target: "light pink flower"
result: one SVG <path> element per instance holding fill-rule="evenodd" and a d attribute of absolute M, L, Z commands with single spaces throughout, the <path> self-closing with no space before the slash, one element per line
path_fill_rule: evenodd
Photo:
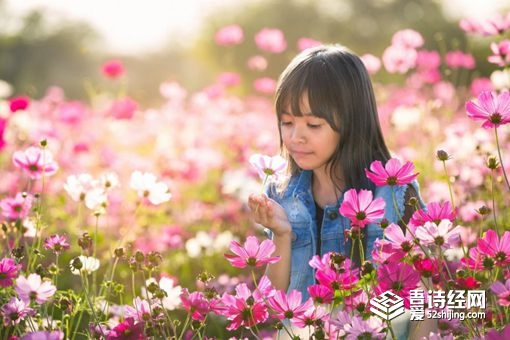
<path fill-rule="evenodd" d="M 42 304 L 52 297 L 56 291 L 56 287 L 49 281 L 43 281 L 41 277 L 37 274 L 32 273 L 27 277 L 20 275 L 16 280 L 16 285 L 15 289 L 22 301 L 29 303 L 32 299 L 38 304 Z"/>
<path fill-rule="evenodd" d="M 324 306 L 319 305 L 315 306 L 313 305 L 302 313 L 292 319 L 292 323 L 299 328 L 303 328 L 316 325 L 319 320 L 325 321 L 329 314 L 327 310 Z"/>
<path fill-rule="evenodd" d="M 344 329 L 347 335 L 345 338 L 347 340 L 356 340 L 361 338 L 380 339 L 385 339 L 386 335 L 383 331 L 384 327 L 382 319 L 376 316 L 371 316 L 365 320 L 361 316 L 357 316 L 352 319 L 352 322 L 345 325 Z"/>
<path fill-rule="evenodd" d="M 460 236 L 460 227 L 458 226 L 452 228 L 453 224 L 450 220 L 444 219 L 438 225 L 434 222 L 426 222 L 423 226 L 419 226 L 416 230 L 415 235 L 420 241 L 421 244 L 426 245 L 435 245 L 447 249 L 459 246 L 461 241 Z"/>
<path fill-rule="evenodd" d="M 166 202 L 170 200 L 172 195 L 169 191 L 168 187 L 165 183 L 158 181 L 155 175 L 151 173 L 145 172 L 135 171 L 131 174 L 130 181 L 130 187 L 135 190 L 136 190 L 139 198 L 149 201 L 151 204 L 156 205 Z"/>
<path fill-rule="evenodd" d="M 386 70 L 390 73 L 396 73 L 403 74 L 407 72 L 411 69 L 415 67 L 417 58 L 417 52 L 416 50 L 397 45 L 391 45 L 384 50 L 382 57 L 383 64 Z"/>
<path fill-rule="evenodd" d="M 56 331 L 37 331 L 28 333 L 21 338 L 21 340 L 63 340 L 64 338 L 64 332 L 63 332 L 59 330 L 54 330 Z"/>
<path fill-rule="evenodd" d="M 374 183 L 378 186 L 383 186 L 387 185 L 391 186 L 398 185 L 405 185 L 410 183 L 418 177 L 418 173 L 414 173 L 415 170 L 413 162 L 405 162 L 403 165 L 397 158 L 392 158 L 387 161 L 385 165 L 383 166 L 381 161 L 377 160 L 371 163 L 370 170 L 365 169 L 366 176 Z"/>
<path fill-rule="evenodd" d="M 340 214 L 348 218 L 351 222 L 353 227 L 354 226 L 362 228 L 366 226 L 365 225 L 376 222 L 384 217 L 384 213 L 385 203 L 384 199 L 380 197 L 373 199 L 373 193 L 369 190 L 361 189 L 358 193 L 355 189 L 351 189 L 344 193 L 344 199 L 339 210 Z"/>
<path fill-rule="evenodd" d="M 282 31 L 278 29 L 268 28 L 264 28 L 255 34 L 255 42 L 258 48 L 261 50 L 272 53 L 280 53 L 284 51 L 287 47 L 287 43 L 285 39 L 284 35 Z"/>
<path fill-rule="evenodd" d="M 21 264 L 16 264 L 15 260 L 10 258 L 2 258 L 0 261 L 0 287 L 8 287 L 13 285 L 13 279 L 17 277 L 18 272 L 21 268 Z"/>
<path fill-rule="evenodd" d="M 478 34 L 484 36 L 493 36 L 502 34 L 510 28 L 510 14 L 504 17 L 499 14 L 497 14 L 492 17 L 487 19 L 482 20 L 468 19 L 463 19 L 458 23 L 461 29 L 468 33 Z"/>
<path fill-rule="evenodd" d="M 510 279 L 507 279 L 504 285 L 501 281 L 497 281 L 491 285 L 491 291 L 497 295 L 498 299 L 497 301 L 500 306 L 502 306 L 506 307 L 510 306 Z"/>
<path fill-rule="evenodd" d="M 421 34 L 415 30 L 409 29 L 405 29 L 396 32 L 393 36 L 391 41 L 392 45 L 399 46 L 410 49 L 415 49 L 422 46 L 424 44 L 424 40 Z"/>
<path fill-rule="evenodd" d="M 274 156 L 270 156 L 261 154 L 254 154 L 249 157 L 249 162 L 254 168 L 257 172 L 261 179 L 265 179 L 271 176 L 278 178 L 284 175 L 287 167 L 287 163 L 286 159 L 278 155 Z"/>
<path fill-rule="evenodd" d="M 16 151 L 13 155 L 13 162 L 16 167 L 23 170 L 33 179 L 37 179 L 43 176 L 52 176 L 58 169 L 58 164 L 53 160 L 53 156 L 50 151 L 39 147 L 32 146 L 23 151 Z"/>
<path fill-rule="evenodd" d="M 314 47 L 323 45 L 323 43 L 317 40 L 309 38 L 303 37 L 302 37 L 298 39 L 297 43 L 297 47 L 299 51 L 302 51 L 306 49 Z"/>
<path fill-rule="evenodd" d="M 76 101 L 72 101 L 70 102 L 66 102 L 59 105 L 58 110 L 58 116 L 59 120 L 65 123 L 70 125 L 74 125 L 80 123 L 85 117 L 86 119 L 87 111 L 86 106 L 82 102 Z"/>
<path fill-rule="evenodd" d="M 255 79 L 253 83 L 253 88 L 258 92 L 264 94 L 272 94 L 275 92 L 276 86 L 276 81 L 273 79 L 269 77 L 264 77 L 256 79 Z"/>
<path fill-rule="evenodd" d="M 108 78 L 113 79 L 117 78 L 121 76 L 125 73 L 124 63 L 120 60 L 114 59 L 106 61 L 102 66 L 101 69 L 103 75 Z"/>
<path fill-rule="evenodd" d="M 248 236 L 243 247 L 236 241 L 232 241 L 230 245 L 230 250 L 235 254 L 226 254 L 224 255 L 231 264 L 233 266 L 239 268 L 244 268 L 248 266 L 253 267 L 259 267 L 269 263 L 274 263 L 278 262 L 280 258 L 279 256 L 271 257 L 271 255 L 275 250 L 275 246 L 272 240 L 266 239 L 259 244 L 257 237 L 253 236 Z"/>
<path fill-rule="evenodd" d="M 141 322 L 145 322 L 150 320 L 157 316 L 153 315 L 153 311 L 154 307 L 159 306 L 158 302 L 156 300 L 151 302 L 147 300 L 136 297 L 133 301 L 133 306 L 125 305 L 125 318 L 132 318 L 136 321 Z"/>
<path fill-rule="evenodd" d="M 493 53 L 494 54 L 488 57 L 488 61 L 501 67 L 505 67 L 505 66 L 510 64 L 510 40 L 506 39 L 497 43 L 493 41 L 490 46 Z"/>
<path fill-rule="evenodd" d="M 0 201 L 0 209 L 2 212 L 2 216 L 6 217 L 7 219 L 12 221 L 26 218 L 31 210 L 34 198 L 32 195 L 24 193 L 17 193 L 15 197 L 7 197 L 1 200 Z"/>
<path fill-rule="evenodd" d="M 483 121 L 482 127 L 487 128 L 499 127 L 510 122 L 510 92 L 506 91 L 500 93 L 499 95 L 495 92 L 484 91 L 477 97 L 477 101 L 468 101 L 465 105 L 468 117 L 474 120 Z"/>
<path fill-rule="evenodd" d="M 234 24 L 234 25 L 225 26 L 218 30 L 215 35 L 215 40 L 218 45 L 222 46 L 226 46 L 237 45 L 243 42 L 244 38 L 244 33 L 242 28 L 238 25 Z"/>
<path fill-rule="evenodd" d="M 11 299 L 0 309 L 0 313 L 3 317 L 3 321 L 5 326 L 14 326 L 18 324 L 28 316 L 32 316 L 36 313 L 33 309 L 29 307 L 29 303 L 22 301 L 15 297 L 11 297 Z"/>
<path fill-rule="evenodd" d="M 300 291 L 296 290 L 292 290 L 287 294 L 281 290 L 277 290 L 275 295 L 267 299 L 267 303 L 272 309 L 276 313 L 276 317 L 281 320 L 288 319 L 293 319 L 299 317 L 303 315 L 305 311 L 313 306 L 313 300 L 310 298 L 302 304 L 302 295 Z"/>
<path fill-rule="evenodd" d="M 239 73 L 233 72 L 225 72 L 221 74 L 217 77 L 217 82 L 222 85 L 228 87 L 239 85 L 241 81 L 241 76 Z"/>
<path fill-rule="evenodd" d="M 262 56 L 258 55 L 257 55 L 250 57 L 247 62 L 247 65 L 250 70 L 255 71 L 263 71 L 267 68 L 268 64 L 268 62 L 266 58 Z"/>
<path fill-rule="evenodd" d="M 392 222 L 389 226 L 384 229 L 384 235 L 387 240 L 393 245 L 400 258 L 403 257 L 414 250 L 417 247 L 414 242 L 414 237 L 407 229 L 404 235 L 404 233 L 399 225 Z"/>
<path fill-rule="evenodd" d="M 365 54 L 360 57 L 360 58 L 365 66 L 369 74 L 375 74 L 380 70 L 381 66 L 381 60 L 377 57 L 371 54 Z"/>

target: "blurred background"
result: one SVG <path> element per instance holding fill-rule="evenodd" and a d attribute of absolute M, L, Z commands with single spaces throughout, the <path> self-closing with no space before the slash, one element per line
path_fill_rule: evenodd
<path fill-rule="evenodd" d="M 443 51 L 457 49 L 464 50 L 469 43 L 457 25 L 460 18 L 475 17 L 479 20 L 510 7 L 507 1 L 491 0 L 399 0 L 252 0 L 236 1 L 230 0 L 144 1 L 128 0 L 123 2 L 103 0 L 76 1 L 60 0 L 0 0 L 0 78 L 13 86 L 14 93 L 40 99 L 49 86 L 56 85 L 66 89 L 67 98 L 82 99 L 86 96 L 85 83 L 97 83 L 101 77 L 98 66 L 106 60 L 113 58 L 122 59 L 129 72 L 129 94 L 144 107 L 160 104 L 159 85 L 166 81 L 177 81 L 190 91 L 199 90 L 213 82 L 220 72 L 230 71 L 240 73 L 244 86 L 239 86 L 238 95 L 252 91 L 250 85 L 258 74 L 250 73 L 246 66 L 247 60 L 256 49 L 253 35 L 264 27 L 277 28 L 283 30 L 289 47 L 282 53 L 266 56 L 269 62 L 264 74 L 274 79 L 297 51 L 297 39 L 304 37 L 324 42 L 342 43 L 361 55 L 368 52 L 379 55 L 390 42 L 392 34 L 408 27 L 421 32 L 426 42 L 426 49 Z M 244 43 L 227 48 L 215 44 L 214 35 L 219 28 L 236 23 L 244 29 Z M 488 74 L 492 65 L 487 63 L 485 54 L 476 53 L 476 46 L 469 47 L 477 59 L 477 71 Z M 391 80 L 391 74 L 380 72 L 376 75 L 379 81 Z"/>

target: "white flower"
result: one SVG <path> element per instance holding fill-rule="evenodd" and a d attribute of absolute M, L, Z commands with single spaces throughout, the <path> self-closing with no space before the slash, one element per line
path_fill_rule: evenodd
<path fill-rule="evenodd" d="M 158 182 L 156 176 L 152 173 L 136 171 L 131 174 L 130 183 L 130 187 L 135 190 L 136 190 L 139 197 L 147 199 L 151 204 L 157 205 L 166 202 L 170 200 L 172 196 L 166 184 L 162 182 Z"/>
<path fill-rule="evenodd" d="M 167 277 L 163 277 L 159 280 L 159 284 L 154 278 L 151 278 L 146 281 L 146 284 L 148 287 L 150 283 L 157 283 L 162 290 L 166 292 L 167 296 L 162 299 L 163 307 L 169 310 L 173 310 L 177 308 L 177 307 L 181 305 L 181 301 L 180 296 L 183 288 L 179 285 L 175 285 L 175 280 L 171 278 Z M 154 298 L 150 292 L 145 292 L 145 288 L 143 291 L 143 295 L 148 298 L 152 299 Z"/>
<path fill-rule="evenodd" d="M 78 175 L 71 175 L 67 177 L 66 182 L 63 186 L 65 190 L 74 201 L 84 201 L 88 191 L 92 190 L 98 186 L 98 182 L 91 175 L 87 173 L 83 173 Z"/>
<path fill-rule="evenodd" d="M 80 275 L 80 273 L 90 274 L 98 269 L 100 265 L 100 261 L 96 258 L 92 257 L 88 257 L 82 255 L 78 257 L 82 265 L 81 269 L 77 269 L 73 264 L 74 260 L 76 259 L 71 260 L 70 264 L 71 272 L 75 275 Z"/>
<path fill-rule="evenodd" d="M 285 174 L 285 171 L 287 167 L 287 161 L 283 157 L 278 155 L 274 156 L 270 156 L 259 154 L 253 154 L 249 159 L 249 163 L 255 168 L 261 179 L 265 179 L 268 177 L 273 176 L 277 178 Z"/>

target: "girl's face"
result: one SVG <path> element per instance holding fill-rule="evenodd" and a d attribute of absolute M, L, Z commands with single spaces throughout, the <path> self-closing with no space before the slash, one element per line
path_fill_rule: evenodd
<path fill-rule="evenodd" d="M 323 170 L 336 149 L 340 139 L 340 135 L 335 131 L 331 127 L 327 121 L 314 115 L 310 108 L 307 95 L 305 93 L 301 100 L 300 111 L 304 114 L 301 116 L 296 116 L 292 113 L 289 104 L 286 111 L 281 114 L 281 133 L 283 142 L 290 155 L 299 167 L 304 170 Z"/>

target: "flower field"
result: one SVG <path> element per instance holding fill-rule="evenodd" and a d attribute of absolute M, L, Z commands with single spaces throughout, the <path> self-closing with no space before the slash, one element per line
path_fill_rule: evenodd
<path fill-rule="evenodd" d="M 395 337 L 391 322 L 372 313 L 369 300 L 388 290 L 402 299 L 408 312 L 416 297 L 412 291 L 423 285 L 427 291 L 445 293 L 421 297 L 430 304 L 426 310 L 483 313 L 481 318 L 439 317 L 437 330 L 429 339 L 501 339 L 510 334 L 510 161 L 510 14 L 479 22 L 464 20 L 459 23 L 465 34 L 486 46 L 487 59 L 496 69 L 490 74 L 480 74 L 470 50 L 425 50 L 422 34 L 411 29 L 396 32 L 382 55 L 362 54 L 369 73 L 389 72 L 396 82 L 374 83 L 384 134 L 394 157 L 385 167 L 375 162 L 366 174 L 377 185 L 399 185 L 416 178 L 428 209 L 417 208 L 404 233 L 397 225 L 385 223 L 378 200 L 364 210 L 378 210 L 362 221 L 353 206 L 342 206 L 339 212 L 352 220 L 353 231 L 376 220 L 384 230 L 384 239 L 377 242 L 371 261 L 355 269 L 349 257 L 328 253 L 309 262 L 316 271 L 317 284 L 308 288 L 312 298 L 303 302 L 300 293 L 276 291 L 264 274 L 264 264 L 275 262 L 274 245 L 249 218 L 247 195 L 262 191 L 267 179 L 282 169 L 281 159 L 271 158 L 279 153 L 278 133 L 272 101 L 276 80 L 261 75 L 274 53 L 281 53 L 289 45 L 280 29 L 264 28 L 254 37 L 258 48 L 246 65 L 253 72 L 262 72 L 249 96 L 236 95 L 241 75 L 226 72 L 203 91 L 190 92 L 176 81 L 160 84 L 161 107 L 144 107 L 129 96 L 122 80 L 130 75 L 121 60 L 110 60 L 98 66 L 108 86 L 88 88 L 89 102 L 68 99 L 57 83 L 40 98 L 10 95 L 0 101 L 0 339 L 270 339 L 280 337 L 324 339 L 381 339 Z M 244 41 L 242 26 L 233 25 L 216 32 L 215 42 L 227 49 Z M 473 306 L 448 303 L 448 297 L 482 291 L 486 300 Z M 347 191 L 346 200 L 372 201 L 371 193 Z M 321 43 L 305 37 L 297 45 L 302 49 Z M 345 236 L 358 240 L 359 232 Z"/>

